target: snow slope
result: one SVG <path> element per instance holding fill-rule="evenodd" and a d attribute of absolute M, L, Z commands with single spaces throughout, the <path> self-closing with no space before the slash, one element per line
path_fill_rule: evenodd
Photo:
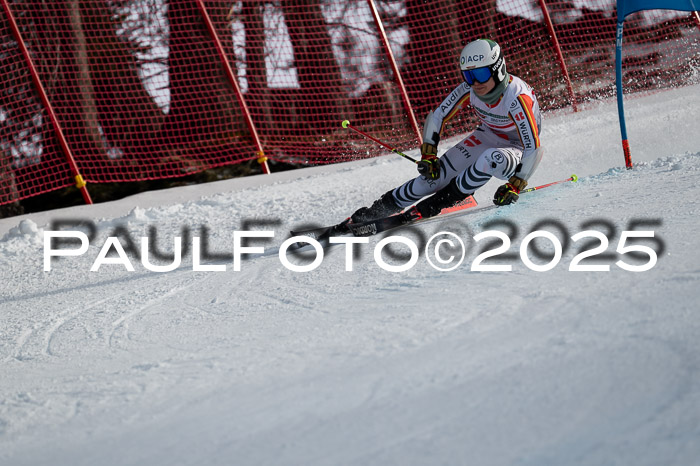
<path fill-rule="evenodd" d="M 636 170 L 623 170 L 615 103 L 591 104 L 581 113 L 546 116 L 542 138 L 548 153 L 530 184 L 536 185 L 578 174 L 582 179 L 523 196 L 516 206 L 467 215 L 448 224 L 434 223 L 399 234 L 415 240 L 443 230 L 459 233 L 470 247 L 465 262 L 453 272 L 437 272 L 422 255 L 413 269 L 399 274 L 381 270 L 372 256 L 378 237 L 360 249 L 351 272 L 346 272 L 343 248 L 332 248 L 315 271 L 294 274 L 273 253 L 293 226 L 334 222 L 413 175 L 413 167 L 397 156 L 146 194 L 108 204 L 0 220 L 0 460 L 0 464 L 491 464 L 690 465 L 700 459 L 700 243 L 697 238 L 700 161 L 700 85 L 627 100 L 629 133 Z M 276 236 L 264 246 L 270 254 L 247 259 L 236 273 L 229 258 L 212 260 L 207 265 L 226 265 L 226 272 L 193 272 L 191 254 L 171 273 L 148 272 L 132 255 L 135 272 L 109 263 L 96 272 L 89 271 L 107 237 L 120 227 L 135 241 L 156 226 L 159 248 L 166 251 L 185 226 L 196 232 L 207 226 L 211 252 L 231 254 L 233 230 L 271 229 Z M 524 236 L 545 220 L 560 239 L 591 228 L 607 233 L 611 253 L 632 220 L 644 220 L 660 242 L 641 241 L 659 251 L 658 263 L 649 271 L 633 274 L 613 265 L 619 259 L 641 265 L 627 255 L 604 258 L 610 272 L 572 272 L 567 269 L 580 249 L 579 242 L 566 249 L 558 266 L 549 272 L 530 271 L 516 254 Z M 99 232 L 85 256 L 53 260 L 51 272 L 43 272 L 43 232 L 52 220 L 79 218 L 95 221 Z M 477 254 L 472 235 L 495 228 L 493 221 L 513 222 L 520 231 L 511 235 L 513 258 L 495 258 L 488 263 L 512 264 L 512 272 L 474 272 L 469 267 Z M 498 183 L 491 181 L 476 197 L 485 206 Z"/>

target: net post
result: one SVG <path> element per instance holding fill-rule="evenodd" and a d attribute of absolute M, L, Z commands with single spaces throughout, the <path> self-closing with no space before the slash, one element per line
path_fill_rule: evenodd
<path fill-rule="evenodd" d="M 56 137 L 69 165 L 76 187 L 80 192 L 86 204 L 94 204 L 87 189 L 86 184 L 78 168 L 71 150 L 69 146 L 55 112 L 42 83 L 35 65 L 24 41 L 16 21 L 9 5 L 8 0 L 1 0 L 3 8 L 11 30 L 29 70 L 36 89 L 52 123 Z"/>
<path fill-rule="evenodd" d="M 387 37 L 377 9 L 373 0 L 367 0 L 367 2 L 379 32 L 381 42 L 389 61 L 397 83 L 401 92 L 403 103 L 409 117 L 410 122 L 415 132 L 418 143 L 420 144 L 422 140 L 422 134 L 414 114 L 406 88 L 401 76 Z"/>
<path fill-rule="evenodd" d="M 551 41 L 556 53 L 558 62 L 565 79 L 574 112 L 579 111 L 572 84 L 560 45 L 545 0 L 537 0 L 542 11 L 550 36 Z"/>
<path fill-rule="evenodd" d="M 264 151 L 256 128 L 251 116 L 250 110 L 246 103 L 234 72 L 216 32 L 214 25 L 202 0 L 196 0 L 197 5 L 203 20 L 213 41 L 228 80 L 234 90 L 239 105 L 244 116 L 245 121 L 256 146 L 256 160 L 261 166 L 264 174 L 270 174 L 267 157 L 264 156 Z"/>

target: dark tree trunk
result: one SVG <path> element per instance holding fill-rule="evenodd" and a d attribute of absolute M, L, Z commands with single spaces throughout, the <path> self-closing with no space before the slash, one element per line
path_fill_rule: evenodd
<path fill-rule="evenodd" d="M 171 1 L 167 15 L 170 27 L 168 66 L 169 70 L 171 105 L 163 138 L 176 153 L 189 152 L 192 157 L 205 146 L 220 146 L 228 143 L 240 145 L 240 138 L 250 139 L 234 90 L 228 80 L 218 53 L 195 1 Z M 218 25 L 217 19 L 226 18 L 225 4 L 216 2 L 208 2 L 208 11 L 214 23 Z M 230 30 L 216 32 L 226 50 L 233 50 Z M 229 61 L 236 76 L 235 61 Z"/>
<path fill-rule="evenodd" d="M 70 1 L 49 3 L 33 0 L 23 16 L 23 33 L 28 41 L 43 84 L 71 148 L 77 157 L 93 158 L 97 156 L 112 160 L 107 154 L 107 148 L 118 147 L 125 157 L 137 157 L 157 132 L 164 116 L 145 89 L 139 76 L 136 61 L 129 46 L 117 36 L 115 20 L 103 1 Z"/>
<path fill-rule="evenodd" d="M 419 121 L 443 99 L 459 80 L 459 55 L 466 42 L 461 37 L 458 11 L 460 2 L 452 0 L 439 0 L 428 2 L 421 0 L 406 0 L 407 16 L 413 20 L 408 23 L 410 41 L 408 47 L 409 62 L 406 75 L 412 89 L 421 90 L 411 96 L 412 102 L 416 108 L 416 116 Z M 416 20 L 420 18 L 433 18 L 438 16 L 449 26 L 433 27 L 428 23 Z"/>
<path fill-rule="evenodd" d="M 77 1 L 58 3 L 48 3 L 36 0 L 28 1 L 23 15 L 17 15 L 23 37 L 28 46 L 41 81 L 46 91 L 69 145 L 78 156 L 107 158 L 105 148 L 100 135 L 96 119 L 97 109 L 89 68 L 86 39 L 82 26 L 82 19 Z M 44 112 L 43 124 L 49 129 L 45 134 L 51 134 L 54 130 L 46 112 Z M 59 144 L 53 144 L 53 148 L 60 150 Z M 52 146 L 49 141 L 43 143 Z"/>
<path fill-rule="evenodd" d="M 152 149 L 151 145 L 165 119 L 164 114 L 146 90 L 139 75 L 137 62 L 128 44 L 117 36 L 115 22 L 102 0 L 83 1 L 71 0 L 71 4 L 80 4 L 80 14 L 85 20 L 82 28 L 87 39 L 86 44 L 87 54 L 89 58 L 89 74 L 85 77 L 90 79 L 101 127 L 110 145 L 118 147 L 132 157 L 138 157 L 145 149 Z M 80 62 L 81 70 L 85 67 L 83 58 Z M 77 23 L 74 32 L 79 32 Z"/>
<path fill-rule="evenodd" d="M 336 60 L 319 0 L 301 0 L 293 2 L 281 2 L 294 53 L 294 61 L 303 100 L 302 106 L 310 109 L 304 113 L 310 125 L 319 130 L 327 130 L 329 122 L 344 118 L 352 119 L 349 100 L 343 85 L 339 65 Z"/>
<path fill-rule="evenodd" d="M 496 18 L 498 13 L 496 0 L 466 0 L 456 2 L 456 11 L 460 12 L 456 16 L 459 20 L 457 27 L 463 32 L 462 37 L 463 45 L 480 38 L 488 38 L 493 40 L 497 40 Z"/>
<path fill-rule="evenodd" d="M 272 103 L 266 77 L 265 48 L 265 28 L 263 18 L 265 1 L 249 0 L 243 2 L 241 15 L 245 31 L 246 77 L 248 85 L 247 94 L 250 100 L 251 113 L 254 113 L 263 137 L 266 132 L 274 129 L 276 125 L 271 111 Z"/>

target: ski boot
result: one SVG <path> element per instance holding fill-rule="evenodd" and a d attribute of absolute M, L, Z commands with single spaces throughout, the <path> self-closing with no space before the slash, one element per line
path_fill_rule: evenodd
<path fill-rule="evenodd" d="M 457 188 L 456 178 L 453 178 L 449 183 L 449 184 L 428 198 L 418 203 L 415 207 L 421 218 L 427 218 L 432 217 L 440 213 L 445 208 L 449 208 L 468 197 L 471 194 L 464 194 Z"/>
<path fill-rule="evenodd" d="M 352 214 L 351 219 L 352 223 L 361 223 L 392 215 L 402 210 L 402 208 L 397 205 L 392 194 L 392 190 L 383 195 L 369 207 L 362 207 Z"/>

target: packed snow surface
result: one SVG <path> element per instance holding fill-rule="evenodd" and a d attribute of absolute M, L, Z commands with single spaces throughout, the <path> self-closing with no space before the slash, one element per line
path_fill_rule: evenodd
<path fill-rule="evenodd" d="M 579 113 L 545 115 L 541 138 L 547 151 L 531 187 L 577 175 L 581 179 L 522 195 L 517 205 L 478 212 L 394 234 L 417 243 L 440 231 L 456 233 L 467 245 L 464 263 L 450 272 L 437 271 L 422 253 L 410 271 L 385 271 L 373 257 L 381 235 L 357 247 L 352 271 L 346 271 L 345 246 L 330 247 L 316 270 L 300 273 L 289 270 L 275 253 L 293 227 L 334 223 L 415 174 L 413 165 L 395 156 L 144 194 L 116 202 L 0 220 L 0 465 L 259 464 L 694 465 L 700 456 L 700 247 L 698 238 L 700 157 L 700 85 L 626 100 L 634 170 L 624 170 L 615 103 L 590 103 Z M 54 229 L 56 221 L 81 221 L 83 225 L 61 228 L 95 234 L 85 255 L 51 260 L 51 271 L 44 272 L 44 232 Z M 564 246 L 559 264 L 545 273 L 529 269 L 519 252 L 525 236 L 536 229 L 551 232 Z M 169 272 L 150 272 L 137 257 L 141 239 L 151 232 L 161 253 L 172 253 L 176 236 L 188 247 L 179 267 Z M 492 238 L 476 243 L 474 235 L 495 230 L 505 232 L 511 243 L 506 254 L 490 258 L 482 265 L 511 265 L 512 271 L 471 271 L 477 255 L 502 243 Z M 248 240 L 248 246 L 265 247 L 264 254 L 246 254 L 237 272 L 231 259 L 236 231 L 273 231 L 274 238 Z M 569 271 L 578 254 L 601 245 L 601 239 L 571 240 L 572 235 L 595 229 L 607 238 L 603 254 L 580 264 L 609 267 L 609 271 Z M 135 270 L 107 262 L 90 272 L 109 236 L 118 238 Z M 540 238 L 530 244 L 528 256 L 536 265 L 547 264 L 555 252 L 554 242 Z M 209 238 L 203 266 L 225 268 L 218 272 L 193 270 L 192 236 Z M 647 272 L 624 271 L 616 261 L 641 266 L 651 261 L 650 253 L 618 253 L 620 246 L 643 245 L 659 259 Z M 394 243 L 381 257 L 391 265 L 406 264 L 409 248 Z M 620 241 L 625 230 L 653 231 L 654 238 Z M 498 183 L 493 179 L 475 197 L 486 207 Z M 296 265 L 311 264 L 313 253 L 302 257 L 288 257 Z M 149 257 L 156 266 L 170 261 Z"/>

